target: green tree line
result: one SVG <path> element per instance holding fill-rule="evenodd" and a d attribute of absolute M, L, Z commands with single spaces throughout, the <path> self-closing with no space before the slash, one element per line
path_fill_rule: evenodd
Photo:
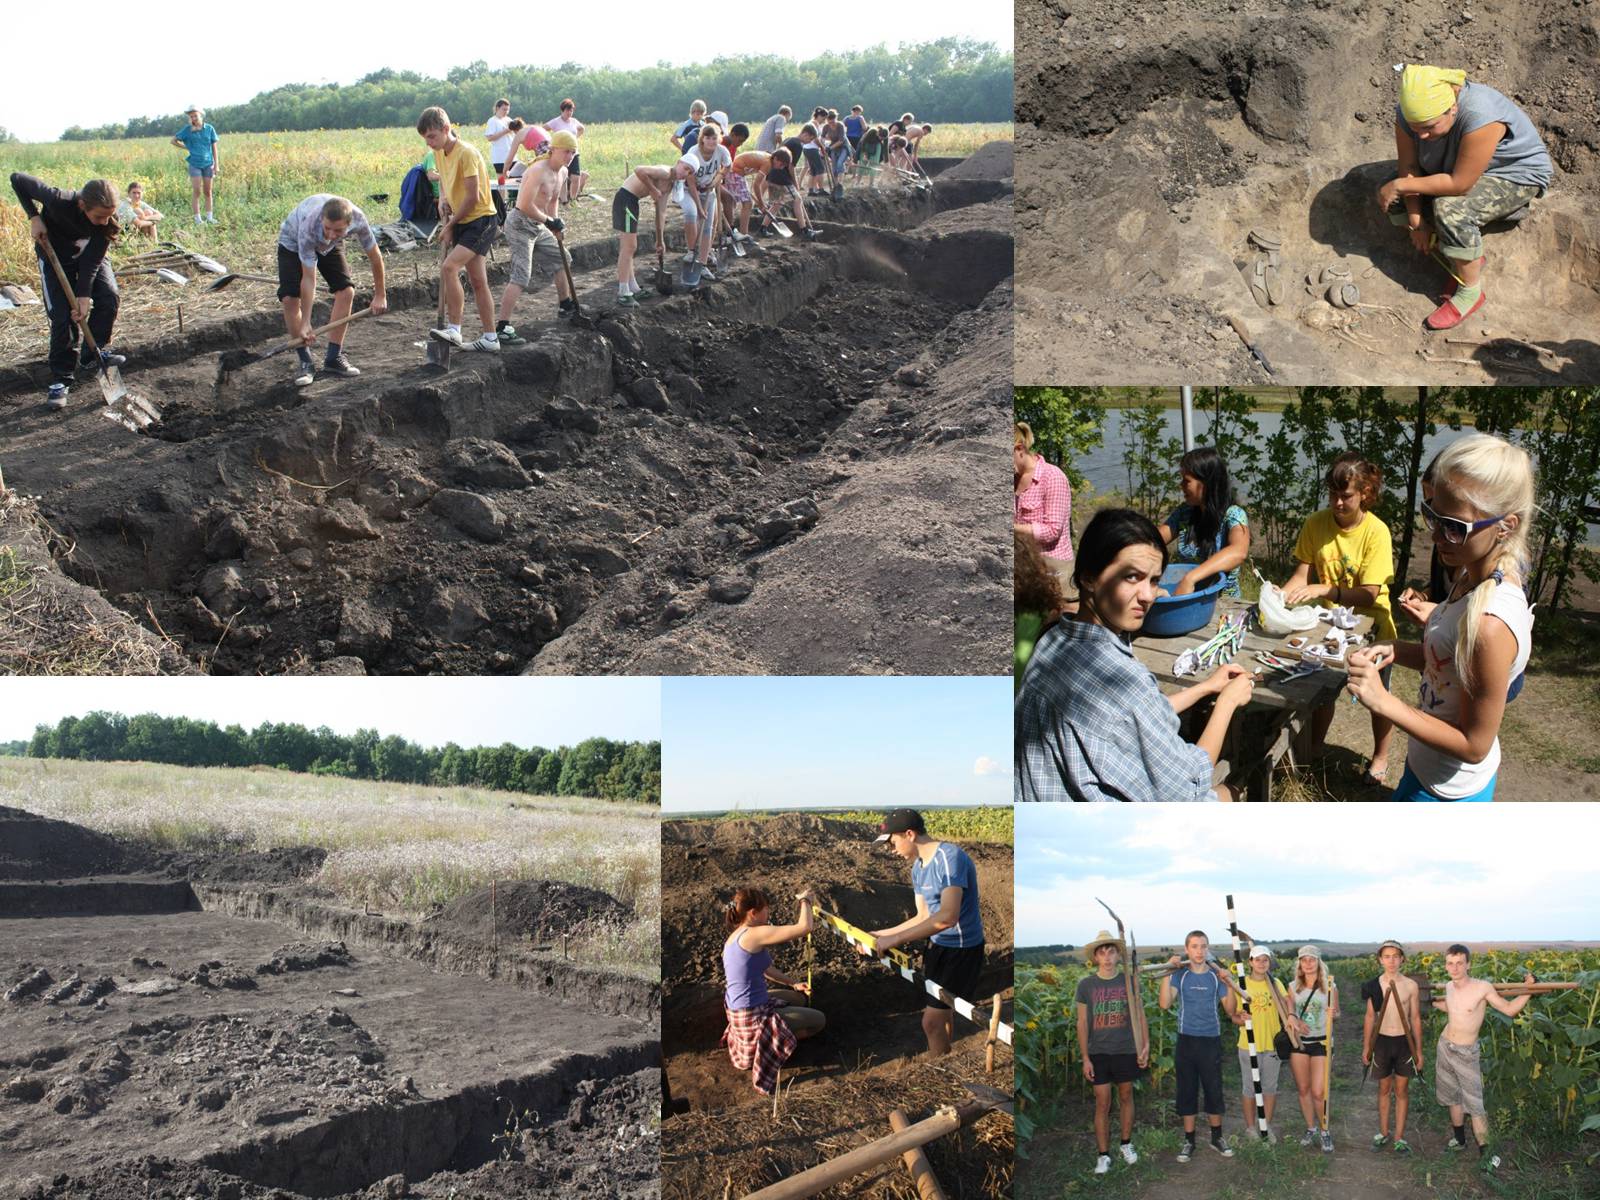
<path fill-rule="evenodd" d="M 187 766 L 241 767 L 266 766 L 290 771 L 388 782 L 474 787 L 545 795 L 595 797 L 660 804 L 660 743 L 588 738 L 571 747 L 461 746 L 451 742 L 435 749 L 366 728 L 349 735 L 292 723 L 263 722 L 251 732 L 236 724 L 220 727 L 214 722 L 146 713 L 134 716 L 96 711 L 81 717 L 65 716 L 55 726 L 39 724 L 23 752 L 30 757 L 97 761 L 145 761 Z"/>
<path fill-rule="evenodd" d="M 1358 451 L 1381 470 L 1384 485 L 1375 512 L 1390 526 L 1396 557 L 1395 596 L 1409 584 L 1405 574 L 1420 521 L 1417 515 L 1425 442 L 1443 428 L 1462 430 L 1464 421 L 1523 447 L 1535 462 L 1538 488 L 1525 593 L 1550 614 L 1568 605 L 1578 577 L 1600 581 L 1600 555 L 1588 542 L 1588 523 L 1600 499 L 1600 388 L 1446 388 L 1302 387 L 1283 411 L 1280 429 L 1263 439 L 1251 397 L 1228 388 L 1196 389 L 1196 443 L 1216 447 L 1249 511 L 1253 559 L 1281 575 L 1291 564 L 1294 544 L 1303 520 L 1328 505 L 1323 476 L 1334 458 L 1346 450 Z M 1160 521 L 1178 497 L 1180 443 L 1166 432 L 1167 406 L 1159 389 L 1150 389 L 1140 404 L 1119 410 L 1121 456 L 1127 479 L 1124 501 Z M 1104 388 L 1030 388 L 1015 390 L 1015 416 L 1035 430 L 1035 448 L 1066 470 L 1076 490 L 1083 480 L 1068 464 L 1101 444 L 1110 392 Z"/>
<path fill-rule="evenodd" d="M 842 110 L 861 103 L 870 118 L 887 122 L 909 110 L 930 123 L 1010 122 L 1013 111 L 1013 56 L 988 43 L 950 37 L 891 50 L 883 45 L 796 61 L 772 55 L 743 55 L 690 66 L 659 65 L 637 70 L 581 66 L 488 68 L 482 60 L 450 70 L 442 80 L 411 71 L 378 70 L 350 84 L 288 84 L 258 94 L 244 103 L 209 108 L 206 118 L 223 133 L 411 126 L 424 107 L 443 104 L 456 122 L 469 124 L 486 120 L 499 96 L 510 98 L 513 114 L 539 121 L 555 116 L 561 99 L 572 97 L 583 121 L 682 121 L 691 100 L 699 97 L 738 120 L 763 120 L 785 102 L 800 116 L 819 103 Z M 75 126 L 62 133 L 62 141 L 170 136 L 186 120 L 182 114 L 161 114 L 90 128 Z"/>

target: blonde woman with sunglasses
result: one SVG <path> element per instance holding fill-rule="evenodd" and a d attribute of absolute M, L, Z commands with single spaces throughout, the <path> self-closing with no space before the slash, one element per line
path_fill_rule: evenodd
<path fill-rule="evenodd" d="M 1510 681 L 1525 670 L 1531 651 L 1532 611 L 1522 587 L 1522 564 L 1529 559 L 1528 543 L 1535 498 L 1534 472 L 1527 453 L 1491 435 L 1477 434 L 1450 443 L 1435 460 L 1432 501 L 1423 501 L 1422 512 L 1451 583 L 1444 600 L 1427 613 L 1422 643 L 1381 643 L 1351 654 L 1348 686 L 1355 697 L 1373 713 L 1392 720 L 1410 736 L 1405 774 L 1391 799 L 1407 801 L 1492 801 L 1501 752 L 1498 737 Z M 1418 705 L 1405 704 L 1385 689 L 1379 672 L 1392 661 L 1422 672 Z"/>

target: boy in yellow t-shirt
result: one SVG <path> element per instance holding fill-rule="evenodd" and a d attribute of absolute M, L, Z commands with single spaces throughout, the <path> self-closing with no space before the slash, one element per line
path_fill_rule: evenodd
<path fill-rule="evenodd" d="M 1314 514 L 1304 523 L 1293 551 L 1299 565 L 1283 587 L 1284 601 L 1291 606 L 1315 601 L 1325 606 L 1347 606 L 1372 619 L 1375 638 L 1380 642 L 1396 637 L 1388 590 L 1395 576 L 1392 540 L 1387 524 L 1371 511 L 1381 493 L 1381 472 L 1355 452 L 1345 452 L 1334 461 L 1325 478 L 1331 507 Z M 1364 784 L 1388 790 L 1385 778 L 1393 722 L 1372 713 L 1374 751 L 1362 777 Z M 1332 703 L 1313 711 L 1314 753 L 1320 753 L 1336 708 Z M 1314 568 L 1317 582 L 1308 581 Z"/>
<path fill-rule="evenodd" d="M 1282 1028 L 1270 975 L 1272 952 L 1268 946 L 1252 946 L 1250 953 L 1250 973 L 1246 979 L 1245 989 L 1250 998 L 1249 1011 L 1260 1073 L 1264 1109 L 1269 1129 L 1269 1140 L 1276 1142 L 1276 1135 L 1271 1132 L 1277 1094 L 1277 1086 L 1282 1062 L 1274 1048 L 1275 1039 Z M 1238 1048 L 1244 1099 L 1243 1110 L 1245 1128 L 1255 1133 L 1255 1103 L 1249 1059 L 1249 1039 L 1244 1027 L 1245 1014 L 1241 1005 L 1230 1018 L 1239 1026 Z"/>
<path fill-rule="evenodd" d="M 492 180 L 480 151 L 457 138 L 445 109 L 436 106 L 423 110 L 416 128 L 435 156 L 440 178 L 440 242 L 448 249 L 442 267 L 441 287 L 446 309 L 445 326 L 430 331 L 431 337 L 465 349 L 498 352 L 493 298 L 488 285 L 485 256 L 498 230 L 490 187 Z M 470 278 L 483 333 L 474 343 L 464 343 L 460 330 L 465 298 L 459 275 L 464 268 Z"/>

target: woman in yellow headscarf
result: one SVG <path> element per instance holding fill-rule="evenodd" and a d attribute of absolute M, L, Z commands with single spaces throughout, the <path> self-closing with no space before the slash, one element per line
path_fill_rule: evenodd
<path fill-rule="evenodd" d="M 1468 81 L 1464 71 L 1406 64 L 1401 70 L 1399 103 L 1396 107 L 1397 176 L 1378 189 L 1377 202 L 1395 225 L 1406 227 L 1419 254 L 1434 253 L 1459 285 L 1425 321 L 1430 330 L 1450 329 L 1484 304 L 1482 227 L 1526 209 L 1530 201 L 1543 195 L 1554 175 L 1551 159 L 1529 116 L 1512 101 L 1489 85 Z"/>

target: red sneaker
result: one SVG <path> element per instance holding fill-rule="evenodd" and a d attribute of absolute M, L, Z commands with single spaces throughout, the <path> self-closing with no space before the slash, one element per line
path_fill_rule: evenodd
<path fill-rule="evenodd" d="M 1487 299 L 1486 292 L 1483 292 L 1467 313 L 1460 312 L 1451 299 L 1446 299 L 1425 321 L 1425 325 L 1429 330 L 1442 331 L 1454 328 L 1481 308 Z"/>

